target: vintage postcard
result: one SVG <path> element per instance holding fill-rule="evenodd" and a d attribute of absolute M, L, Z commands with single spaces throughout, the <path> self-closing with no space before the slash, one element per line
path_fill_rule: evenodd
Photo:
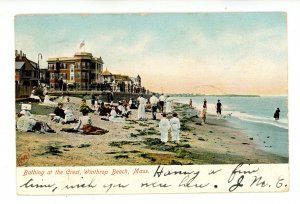
<path fill-rule="evenodd" d="M 287 45 L 287 17 L 285 12 L 221 12 L 217 13 L 147 13 L 129 14 L 15 15 L 15 98 L 17 193 L 21 195 L 115 194 L 230 192 L 281 192 L 289 190 L 288 80 Z"/>

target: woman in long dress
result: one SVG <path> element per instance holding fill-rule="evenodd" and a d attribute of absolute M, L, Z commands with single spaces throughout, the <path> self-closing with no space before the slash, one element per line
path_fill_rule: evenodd
<path fill-rule="evenodd" d="M 166 102 L 166 113 L 171 113 L 172 111 L 172 107 L 171 106 L 173 99 L 168 96 L 167 95 Z"/>
<path fill-rule="evenodd" d="M 173 117 L 170 120 L 171 131 L 172 139 L 173 142 L 176 143 L 180 141 L 180 122 L 178 116 L 177 118 L 177 113 L 173 113 Z"/>
<path fill-rule="evenodd" d="M 138 110 L 138 120 L 144 120 L 146 117 L 145 110 L 146 100 L 143 96 L 142 94 L 138 99 L 137 99 L 139 103 Z"/>
<path fill-rule="evenodd" d="M 160 121 L 159 125 L 159 129 L 161 133 L 161 138 L 160 138 L 162 142 L 166 143 L 168 140 L 168 132 L 170 128 L 170 123 L 168 119 L 166 117 L 166 113 L 163 113 L 163 117 Z"/>

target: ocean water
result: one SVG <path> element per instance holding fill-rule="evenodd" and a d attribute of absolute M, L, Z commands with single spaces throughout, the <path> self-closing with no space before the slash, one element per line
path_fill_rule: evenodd
<path fill-rule="evenodd" d="M 202 108 L 204 99 L 207 99 L 208 110 L 208 114 L 216 115 L 216 110 L 215 106 L 219 98 L 223 106 L 222 110 L 223 120 L 227 120 L 234 126 L 239 128 L 248 135 L 253 138 L 253 140 L 262 150 L 281 156 L 288 157 L 288 100 L 286 96 L 274 96 L 246 97 L 214 96 L 204 96 L 202 97 L 175 97 L 175 101 L 188 104 L 191 98 L 193 102 L 193 106 L 198 109 Z M 275 111 L 278 107 L 280 110 L 280 120 L 274 120 L 273 116 Z"/>

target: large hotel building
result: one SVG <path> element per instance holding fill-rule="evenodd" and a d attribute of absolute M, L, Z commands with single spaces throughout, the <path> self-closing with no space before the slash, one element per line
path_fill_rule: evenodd
<path fill-rule="evenodd" d="M 100 74 L 103 70 L 103 61 L 101 57 L 98 58 L 93 56 L 91 53 L 85 52 L 78 52 L 72 57 L 68 57 L 48 58 L 48 70 L 50 74 L 50 88 L 55 88 L 55 89 L 59 88 L 59 81 L 62 79 L 65 84 L 72 85 L 81 90 L 89 89 L 91 85 L 96 84 L 102 83 L 101 80 Z"/>

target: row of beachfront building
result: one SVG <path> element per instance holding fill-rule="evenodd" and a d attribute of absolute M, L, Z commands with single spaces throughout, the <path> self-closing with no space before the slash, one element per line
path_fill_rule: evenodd
<path fill-rule="evenodd" d="M 117 92 L 144 93 L 147 91 L 142 85 L 140 76 L 132 77 L 125 75 L 112 73 L 106 68 L 104 71 L 103 65 L 104 63 L 101 57 L 94 57 L 92 53 L 84 52 L 76 52 L 73 57 L 66 57 L 48 58 L 48 67 L 40 69 L 39 64 L 27 58 L 25 53 L 15 50 L 15 84 L 21 86 L 37 86 L 41 83 L 48 85 L 50 89 L 58 90 L 63 86 L 68 90 L 98 90 L 103 91 L 107 90 Z"/>

